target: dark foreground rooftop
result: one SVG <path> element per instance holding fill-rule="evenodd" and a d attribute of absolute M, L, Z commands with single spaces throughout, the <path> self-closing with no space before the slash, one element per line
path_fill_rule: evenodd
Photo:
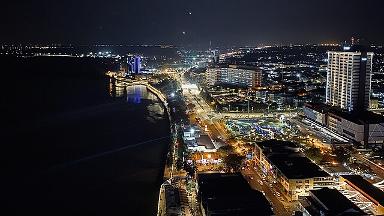
<path fill-rule="evenodd" d="M 206 215 L 236 215 L 240 216 L 251 215 L 273 215 L 270 204 L 261 192 L 251 189 L 246 180 L 242 176 L 241 174 L 202 173 L 201 173 L 198 177 L 199 195 Z"/>
<path fill-rule="evenodd" d="M 335 189 L 324 188 L 320 190 L 311 190 L 310 195 L 306 200 L 310 205 L 304 206 L 309 213 L 313 215 L 320 215 L 321 212 L 326 215 L 366 215 L 362 210 L 337 190 Z M 304 203 L 301 201 L 302 205 Z"/>

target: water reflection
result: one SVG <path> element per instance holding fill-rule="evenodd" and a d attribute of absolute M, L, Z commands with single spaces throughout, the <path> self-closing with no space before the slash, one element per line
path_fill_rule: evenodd
<path fill-rule="evenodd" d="M 126 100 L 127 102 L 132 103 L 138 104 L 141 103 L 142 98 L 146 98 L 147 94 L 148 94 L 145 86 L 130 86 L 126 87 L 126 94 L 127 92 Z"/>
<path fill-rule="evenodd" d="M 156 96 L 148 91 L 146 87 L 147 86 L 141 85 L 127 86 L 127 85 L 117 80 L 111 79 L 109 81 L 109 93 L 111 97 L 119 98 L 124 97 L 126 97 L 126 101 L 129 103 L 141 104 L 142 100 L 142 99 L 155 100 L 157 100 Z"/>

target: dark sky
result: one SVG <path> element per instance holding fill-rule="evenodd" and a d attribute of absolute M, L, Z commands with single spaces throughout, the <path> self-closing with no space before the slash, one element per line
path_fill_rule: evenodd
<path fill-rule="evenodd" d="M 0 42 L 11 43 L 15 42 L 28 43 L 54 43 L 91 44 L 96 43 L 119 44 L 153 44 L 157 43 L 183 45 L 207 45 L 211 39 L 213 45 L 250 45 L 279 43 L 339 42 L 348 38 L 352 35 L 357 35 L 373 43 L 384 44 L 384 0 L 135 0 L 37 0 L 12 0 L 2 4 L 0 8 Z"/>

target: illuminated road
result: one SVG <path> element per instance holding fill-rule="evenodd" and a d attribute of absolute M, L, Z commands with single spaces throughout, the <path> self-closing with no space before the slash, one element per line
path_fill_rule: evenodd
<path fill-rule="evenodd" d="M 190 115 L 191 122 L 196 124 L 203 128 L 207 127 L 207 132 L 213 140 L 220 137 L 225 141 L 229 136 L 222 120 L 227 118 L 236 119 L 240 119 L 264 117 L 273 117 L 280 114 L 284 114 L 292 123 L 298 125 L 300 130 L 303 135 L 307 136 L 313 145 L 323 150 L 327 151 L 331 149 L 330 140 L 335 139 L 341 142 L 348 142 L 345 138 L 314 122 L 310 122 L 297 118 L 297 113 L 295 110 L 265 114 L 266 113 L 218 113 L 214 111 L 198 93 L 186 89 L 184 92 L 185 97 L 188 102 L 194 105 L 193 114 Z M 274 185 L 269 183 L 267 179 L 263 181 L 256 171 L 252 169 L 247 169 L 241 172 L 245 178 L 253 189 L 258 190 L 263 192 L 272 205 L 276 215 L 291 215 L 294 211 L 297 202 L 289 202 L 281 196 L 276 195 L 279 190 Z M 363 155 L 359 154 L 352 154 L 357 160 L 370 167 L 372 170 L 381 180 L 384 179 L 384 168 L 371 161 Z M 182 78 L 178 80 L 185 85 L 189 84 L 182 75 Z M 360 201 L 365 201 L 352 194 L 354 196 L 350 199 L 357 199 Z M 196 121 L 196 117 L 201 120 L 200 121 Z"/>
<path fill-rule="evenodd" d="M 356 153 L 351 155 L 356 158 L 359 162 L 361 162 L 365 165 L 371 168 L 374 173 L 382 180 L 384 179 L 384 168 L 381 166 L 371 161 L 362 154 L 361 154 Z"/>
<path fill-rule="evenodd" d="M 284 115 L 288 117 L 293 117 L 297 116 L 296 110 L 291 110 L 287 111 L 283 111 L 266 113 L 261 112 L 255 113 L 238 113 L 234 112 L 226 113 L 222 113 L 220 114 L 221 116 L 233 119 L 245 119 L 249 118 L 268 117 L 275 117 L 279 115 Z"/>
<path fill-rule="evenodd" d="M 283 201 L 285 199 L 281 196 L 277 196 L 276 193 L 276 189 L 270 187 L 268 182 L 265 180 L 263 181 L 256 171 L 251 168 L 242 171 L 243 175 L 249 183 L 252 188 L 259 191 L 263 192 L 266 197 L 268 200 L 272 205 L 275 215 L 280 215 L 284 216 L 288 215 L 292 215 L 293 211 L 294 204 L 289 202 Z"/>
<path fill-rule="evenodd" d="M 183 90 L 184 96 L 188 102 L 193 104 L 195 108 L 193 109 L 195 114 L 190 115 L 190 119 L 192 123 L 198 124 L 194 117 L 201 119 L 201 123 L 200 126 L 204 129 L 206 125 L 211 138 L 216 139 L 220 136 L 225 141 L 228 137 L 223 125 L 220 122 L 219 114 L 214 111 L 198 93 L 192 93 L 192 91 L 188 89 Z M 190 84 L 185 80 L 184 77 L 178 80 L 185 86 Z"/>
<path fill-rule="evenodd" d="M 329 150 L 331 149 L 331 145 L 327 144 L 321 140 L 325 138 L 324 135 L 320 134 L 320 132 L 312 128 L 301 121 L 295 118 L 293 118 L 289 120 L 291 121 L 291 122 L 296 124 L 299 128 L 302 134 L 309 136 L 309 139 L 313 141 L 311 144 L 312 144 L 318 148 L 322 149 L 323 150 Z"/>
<path fill-rule="evenodd" d="M 224 141 L 228 139 L 229 135 L 223 123 L 224 117 L 235 118 L 246 118 L 248 117 L 253 118 L 270 116 L 271 117 L 281 114 L 291 117 L 296 116 L 296 112 L 289 111 L 276 113 L 270 113 L 268 116 L 263 113 L 254 113 L 250 114 L 242 113 L 218 113 L 213 110 L 199 94 L 188 89 L 183 89 L 184 98 L 185 96 L 187 103 L 190 103 L 194 105 L 193 113 L 189 115 L 191 123 L 198 125 L 204 130 L 205 126 L 207 126 L 207 132 L 211 138 L 216 139 L 220 137 Z M 277 196 L 278 189 L 274 187 L 270 187 L 269 183 L 265 180 L 263 181 L 256 171 L 248 169 L 242 172 L 242 173 L 252 188 L 263 192 L 272 205 L 276 215 L 292 215 L 295 204 L 287 201 L 281 196 Z M 183 77 L 179 80 L 184 86 L 188 86 L 190 84 Z M 240 150 L 240 147 L 235 149 Z M 261 186 L 260 182 L 263 182 Z M 252 176 L 252 179 L 249 177 Z"/>

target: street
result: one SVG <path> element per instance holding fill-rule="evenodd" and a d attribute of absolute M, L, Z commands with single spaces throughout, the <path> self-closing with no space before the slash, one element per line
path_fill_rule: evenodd
<path fill-rule="evenodd" d="M 263 193 L 271 204 L 272 204 L 273 210 L 276 215 L 291 215 L 294 211 L 294 209 L 295 203 L 291 203 L 284 199 L 280 192 L 279 191 L 280 195 L 277 195 L 277 191 L 276 188 L 273 183 L 269 183 L 267 179 L 263 180 L 261 176 L 252 168 L 247 168 L 242 171 L 243 176 L 244 176 L 249 183 L 252 188 L 259 191 L 263 192 Z"/>

